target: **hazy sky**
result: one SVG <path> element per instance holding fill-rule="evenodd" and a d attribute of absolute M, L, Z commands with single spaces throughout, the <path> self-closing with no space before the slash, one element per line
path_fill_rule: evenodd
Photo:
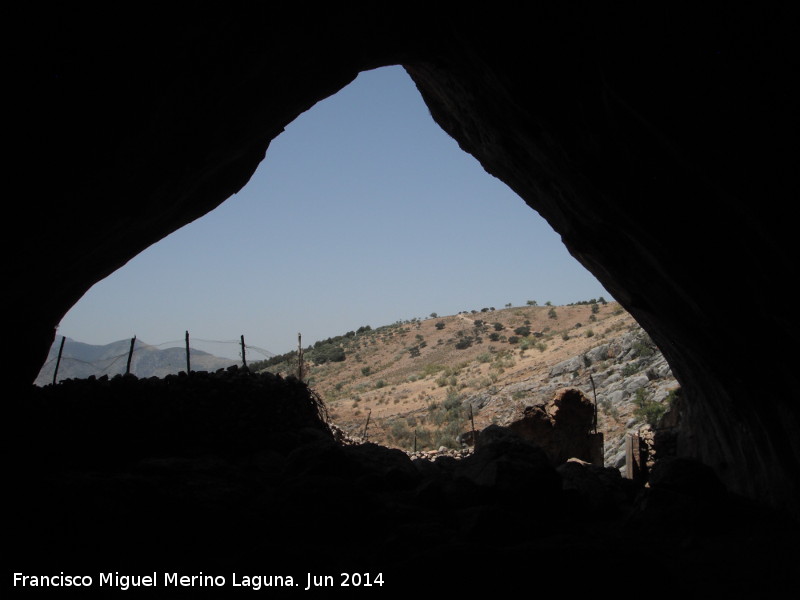
<path fill-rule="evenodd" d="M 246 343 L 281 354 L 296 347 L 298 331 L 305 345 L 369 324 L 373 327 L 431 314 L 449 315 L 464 310 L 525 304 L 528 299 L 562 304 L 610 294 L 567 251 L 549 225 L 500 181 L 490 175 L 435 124 L 410 78 L 400 66 L 362 73 L 350 86 L 301 115 L 272 144 L 252 180 L 220 207 L 155 244 L 87 292 L 62 320 L 58 333 L 91 344 L 104 344 L 134 336 L 152 345 L 183 338 L 186 329 L 193 339 L 236 341 L 244 333 Z M 236 344 L 211 345 L 192 344 L 222 356 L 237 356 Z M 264 358 L 252 351 L 248 358 Z"/>

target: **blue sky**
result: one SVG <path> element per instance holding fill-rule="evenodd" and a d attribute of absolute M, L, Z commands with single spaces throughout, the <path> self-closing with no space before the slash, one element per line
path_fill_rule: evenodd
<path fill-rule="evenodd" d="M 271 145 L 264 160 L 249 183 L 216 210 L 156 243 L 109 277 L 93 286 L 62 320 L 58 333 L 86 343 L 104 344 L 134 336 L 153 345 L 183 338 L 186 329 L 194 340 L 236 341 L 243 333 L 246 343 L 281 354 L 294 348 L 300 331 L 305 345 L 367 325 L 375 327 L 417 317 L 524 303 L 530 299 L 562 304 L 610 294 L 568 252 L 550 226 L 503 183 L 490 175 L 435 124 L 410 78 L 400 66 L 363 72 L 351 85 L 300 116 Z M 222 356 L 237 356 L 236 344 L 198 344 L 192 344 Z M 253 351 L 248 358 L 263 358 Z"/>

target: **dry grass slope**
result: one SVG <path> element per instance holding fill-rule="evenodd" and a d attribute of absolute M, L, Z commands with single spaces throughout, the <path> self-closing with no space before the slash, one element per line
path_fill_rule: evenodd
<path fill-rule="evenodd" d="M 546 379 L 552 366 L 602 343 L 604 339 L 639 326 L 616 302 L 564 306 L 527 306 L 396 323 L 358 334 L 343 341 L 346 361 L 307 365 L 307 380 L 327 404 L 333 422 L 352 436 L 362 436 L 366 424 L 369 441 L 411 450 L 416 435 L 418 449 L 434 449 L 442 445 L 455 447 L 457 434 L 470 428 L 469 413 L 464 401 L 485 394 L 496 395 L 509 386 Z M 473 413 L 477 430 L 499 420 L 497 406 L 488 406 Z M 285 374 L 292 366 L 284 364 L 275 369 Z"/>

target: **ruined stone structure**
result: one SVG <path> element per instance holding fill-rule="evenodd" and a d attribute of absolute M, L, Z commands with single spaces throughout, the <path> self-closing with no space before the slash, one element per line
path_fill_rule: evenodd
<path fill-rule="evenodd" d="M 13 131 L 22 134 L 7 145 L 22 168 L 11 168 L 14 240 L 6 234 L 5 298 L 16 355 L 26 359 L 16 375 L 23 386 L 33 380 L 45 357 L 60 319 L 88 288 L 154 242 L 209 211 L 245 185 L 275 138 L 296 116 L 351 82 L 361 70 L 403 64 L 417 85 L 435 120 L 491 173 L 508 184 L 561 235 L 568 249 L 647 330 L 669 361 L 687 396 L 679 453 L 701 459 L 733 490 L 800 514 L 800 422 L 790 354 L 763 351 L 797 341 L 796 304 L 788 297 L 786 280 L 794 274 L 794 225 L 785 212 L 793 191 L 795 165 L 789 143 L 797 105 L 789 56 L 796 34 L 779 8 L 756 5 L 707 11 L 648 4 L 537 2 L 524 15 L 489 7 L 484 11 L 443 14 L 398 4 L 367 12 L 341 6 L 293 12 L 268 5 L 245 15 L 197 8 L 177 16 L 154 13 L 94 13 L 94 9 L 69 7 L 42 14 L 8 16 L 18 36 L 9 61 L 19 78 L 5 88 L 13 105 L 6 115 Z M 757 332 L 733 331 L 728 325 L 731 316 L 745 309 L 759 316 Z"/>
<path fill-rule="evenodd" d="M 557 467 L 571 458 L 577 458 L 591 463 L 593 457 L 598 458 L 599 466 L 603 467 L 602 454 L 602 434 L 592 434 L 595 405 L 577 388 L 562 388 L 555 393 L 552 399 L 525 407 L 520 417 L 509 424 L 508 428 L 517 435 L 533 443 L 543 449 L 552 465 Z"/>

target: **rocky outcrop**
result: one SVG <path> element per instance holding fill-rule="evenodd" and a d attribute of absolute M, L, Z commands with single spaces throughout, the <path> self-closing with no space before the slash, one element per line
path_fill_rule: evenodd
<path fill-rule="evenodd" d="M 594 402 L 588 398 L 597 398 L 597 431 L 603 435 L 603 464 L 623 470 L 626 462 L 625 441 L 628 434 L 638 434 L 655 425 L 659 414 L 664 413 L 670 420 L 659 425 L 660 436 L 669 448 L 666 452 L 675 455 L 678 433 L 677 428 L 684 404 L 672 406 L 681 389 L 664 356 L 640 327 L 635 328 L 605 335 L 599 343 L 582 354 L 568 358 L 550 368 L 547 376 L 510 385 L 493 393 L 481 392 L 476 414 L 485 409 L 491 411 L 499 425 L 530 428 L 530 438 L 541 440 L 552 437 L 551 415 L 543 408 L 568 386 L 579 391 L 583 398 L 582 422 L 561 442 L 572 449 L 569 456 L 553 451 L 554 456 L 559 456 L 557 465 L 574 456 L 590 461 L 589 454 L 580 450 L 584 443 L 586 433 L 593 428 Z M 651 448 L 650 456 L 655 456 L 655 449 Z M 526 412 L 530 417 L 524 426 Z M 472 405 L 470 397 L 464 403 Z M 469 437 L 470 432 L 465 432 L 464 437 Z"/>

